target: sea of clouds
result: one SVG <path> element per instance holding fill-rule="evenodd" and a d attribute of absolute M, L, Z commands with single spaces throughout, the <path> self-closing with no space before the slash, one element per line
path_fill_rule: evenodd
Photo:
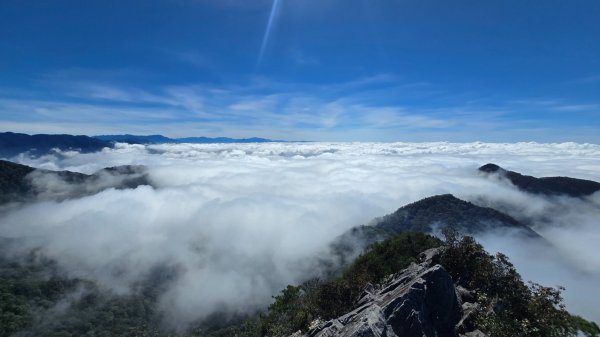
<path fill-rule="evenodd" d="M 507 182 L 480 174 L 476 168 L 490 161 L 511 170 L 534 176 L 567 176 L 600 181 L 600 145 L 567 143 L 559 144 L 520 143 L 508 144 L 467 143 L 440 143 L 305 143 L 118 145 L 96 153 L 61 152 L 37 158 L 21 155 L 10 160 L 39 168 L 92 173 L 104 167 L 123 165 L 146 165 L 154 187 L 144 186 L 127 190 L 109 189 L 94 195 L 59 202 L 45 201 L 27 205 L 0 215 L 0 236 L 26 239 L 23 250 L 38 246 L 73 276 L 94 279 L 102 286 L 122 294 L 159 264 L 173 266 L 178 276 L 161 297 L 161 304 L 173 324 L 182 325 L 206 317 L 218 310 L 242 313 L 264 308 L 275 294 L 288 284 L 296 284 L 320 271 L 311 258 L 327 252 L 327 243 L 346 230 L 391 212 L 404 205 L 432 195 L 447 193 L 484 205 L 496 205 L 517 218 L 526 221 L 554 246 L 532 245 L 505 233 L 487 233 L 478 238 L 491 252 L 502 251 L 510 257 L 524 278 L 550 286 L 563 285 L 568 310 L 600 322 L 600 293 L 596 290 L 600 281 L 600 193 L 584 199 L 536 196 L 519 191 Z"/>

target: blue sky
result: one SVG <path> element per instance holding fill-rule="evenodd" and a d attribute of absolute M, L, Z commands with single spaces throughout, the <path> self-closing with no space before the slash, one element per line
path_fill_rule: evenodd
<path fill-rule="evenodd" d="M 481 141 L 502 142 L 523 141 L 556 142 L 570 141 L 600 143 L 600 1 L 508 0 L 497 1 L 387 0 L 278 0 L 276 8 L 272 0 L 198 0 L 122 1 L 0 0 L 0 130 L 33 133 L 106 134 L 110 133 L 161 134 L 169 136 L 197 136 L 264 137 L 293 140 L 357 141 Z"/>

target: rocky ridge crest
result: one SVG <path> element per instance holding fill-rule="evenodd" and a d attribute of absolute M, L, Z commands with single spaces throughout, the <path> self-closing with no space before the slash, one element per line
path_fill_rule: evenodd
<path fill-rule="evenodd" d="M 473 297 L 469 290 L 454 285 L 451 276 L 439 263 L 440 248 L 432 248 L 421 254 L 419 263 L 414 263 L 400 272 L 392 275 L 380 285 L 368 285 L 358 301 L 358 308 L 340 317 L 327 321 L 314 321 L 307 334 L 296 333 L 291 337 L 403 337 L 454 337 L 463 336 L 467 337 L 486 336 L 478 330 L 471 331 L 473 315 L 479 308 L 479 304 L 469 302 Z"/>

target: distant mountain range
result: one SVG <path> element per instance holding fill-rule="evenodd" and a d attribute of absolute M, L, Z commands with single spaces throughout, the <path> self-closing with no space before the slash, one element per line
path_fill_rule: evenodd
<path fill-rule="evenodd" d="M 256 143 L 279 142 L 281 141 L 254 137 L 250 138 L 245 138 L 237 139 L 239 138 L 218 137 L 214 138 L 204 137 L 171 138 L 160 135 L 133 135 L 126 134 L 122 135 L 101 135 L 92 137 L 103 141 L 128 143 L 133 144 L 154 144 L 177 143 L 193 143 L 197 144 L 220 143 Z"/>
<path fill-rule="evenodd" d="M 214 138 L 202 137 L 171 138 L 160 135 L 103 135 L 90 137 L 82 135 L 52 134 L 41 134 L 31 135 L 19 133 L 8 132 L 0 133 L 0 158 L 10 158 L 25 153 L 30 156 L 40 156 L 49 153 L 56 149 L 63 151 L 74 150 L 83 153 L 97 152 L 105 148 L 112 148 L 115 142 L 134 144 L 151 144 L 184 143 L 206 144 L 215 143 L 256 143 L 279 142 L 281 141 L 255 137 L 238 139 L 234 138 L 220 137 Z"/>
<path fill-rule="evenodd" d="M 67 150 L 76 150 L 83 153 L 86 153 L 99 151 L 106 147 L 112 147 L 112 143 L 95 138 L 81 135 L 76 136 L 64 134 L 53 134 L 55 135 L 43 134 L 29 135 L 25 134 L 9 132 L 0 133 L 0 157 L 7 158 L 13 157 L 22 153 L 28 153 L 29 155 L 38 156 L 46 154 L 54 149 Z"/>

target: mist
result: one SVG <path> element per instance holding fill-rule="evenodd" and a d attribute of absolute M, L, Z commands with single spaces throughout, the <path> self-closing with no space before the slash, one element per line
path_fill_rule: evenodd
<path fill-rule="evenodd" d="M 583 199 L 563 197 L 541 197 L 518 191 L 506 181 L 477 173 L 477 167 L 489 162 L 526 174 L 538 176 L 560 175 L 600 181 L 600 145 L 574 143 L 552 144 L 525 143 L 505 144 L 465 143 L 269 143 L 265 144 L 210 144 L 118 145 L 100 152 L 84 154 L 71 151 L 32 158 L 22 155 L 10 160 L 39 168 L 91 173 L 105 167 L 121 165 L 146 165 L 151 185 L 125 190 L 107 189 L 97 194 L 59 201 L 38 201 L 0 215 L 0 236 L 23 239 L 20 253 L 38 247 L 71 276 L 94 280 L 102 287 L 118 293 L 126 293 L 157 266 L 171 266 L 176 276 L 159 299 L 171 325 L 183 326 L 217 312 L 250 313 L 265 307 L 276 293 L 288 284 L 296 284 L 321 272 L 312 257 L 326 258 L 328 243 L 349 228 L 394 211 L 401 206 L 428 196 L 445 193 L 482 205 L 494 205 L 530 225 L 557 249 L 523 244 L 508 233 L 487 233 L 479 238 L 487 249 L 506 253 L 524 278 L 549 286 L 562 285 L 568 310 L 600 322 L 600 311 L 595 305 L 600 299 L 594 285 L 600 284 L 600 258 L 596 247 L 600 237 L 600 194 Z"/>

